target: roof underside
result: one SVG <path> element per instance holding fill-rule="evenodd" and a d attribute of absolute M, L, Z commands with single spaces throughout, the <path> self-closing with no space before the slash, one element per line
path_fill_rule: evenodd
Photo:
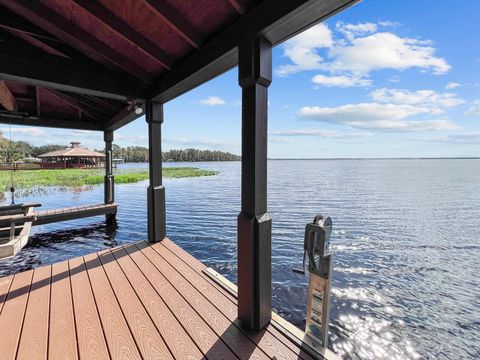
<path fill-rule="evenodd" d="M 138 117 L 134 110 L 148 100 L 166 102 L 235 66 L 237 62 L 237 46 L 248 37 L 263 35 L 274 45 L 352 4 L 358 0 L 291 0 L 287 1 L 267 0 L 100 0 L 44 0 L 38 1 L 0 0 L 0 121 L 15 124 L 98 130 L 115 130 Z"/>

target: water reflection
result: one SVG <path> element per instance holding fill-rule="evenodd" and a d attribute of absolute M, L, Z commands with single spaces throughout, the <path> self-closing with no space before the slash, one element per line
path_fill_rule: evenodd
<path fill-rule="evenodd" d="M 116 238 L 118 227 L 117 222 L 109 223 L 104 222 L 102 223 L 92 224 L 87 227 L 81 228 L 68 228 L 56 231 L 38 233 L 30 237 L 28 246 L 16 256 L 12 258 L 0 261 L 0 274 L 5 275 L 27 270 L 31 269 L 44 264 L 53 263 L 58 261 L 58 252 L 62 252 L 66 259 L 86 254 L 86 248 L 90 248 L 92 252 L 100 250 L 106 247 L 114 247 L 118 245 Z"/>

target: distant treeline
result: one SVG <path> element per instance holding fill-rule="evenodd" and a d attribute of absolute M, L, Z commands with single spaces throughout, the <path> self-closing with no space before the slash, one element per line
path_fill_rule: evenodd
<path fill-rule="evenodd" d="M 7 162 L 18 161 L 30 158 L 35 158 L 42 154 L 49 152 L 66 148 L 68 145 L 53 145 L 35 146 L 23 141 L 10 141 L 0 133 L 0 162 Z M 235 161 L 240 160 L 239 156 L 227 152 L 193 149 L 186 149 L 182 150 L 172 150 L 162 153 L 163 161 L 185 161 L 189 162 L 204 161 Z M 127 162 L 148 162 L 148 148 L 137 146 L 122 147 L 115 144 L 113 146 L 113 157 L 123 159 Z M 104 149 L 98 149 L 98 151 L 103 153 Z"/>
<path fill-rule="evenodd" d="M 184 149 L 180 150 L 172 150 L 162 153 L 162 157 L 164 161 L 186 162 L 209 161 L 236 161 L 240 160 L 240 156 L 226 152 L 194 149 Z M 148 162 L 148 148 L 136 146 L 122 147 L 113 144 L 113 157 L 123 159 L 127 162 Z"/>
<path fill-rule="evenodd" d="M 10 145 L 9 140 L 2 136 L 0 131 L 0 162 L 9 162 L 22 160 L 30 157 L 34 158 L 41 154 L 57 150 L 66 148 L 67 146 L 58 145 L 54 145 L 34 146 L 24 141 L 12 141 Z"/>

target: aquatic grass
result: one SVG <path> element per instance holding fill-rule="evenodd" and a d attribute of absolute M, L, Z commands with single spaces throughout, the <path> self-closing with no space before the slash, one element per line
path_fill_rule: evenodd
<path fill-rule="evenodd" d="M 13 173 L 15 189 L 28 189 L 53 186 L 60 187 L 75 187 L 102 184 L 104 180 L 104 169 L 63 169 L 61 170 L 21 170 Z M 185 178 L 203 176 L 211 176 L 219 173 L 215 171 L 205 170 L 192 167 L 176 167 L 174 168 L 164 168 L 162 173 L 165 178 Z M 143 169 L 120 169 L 114 173 L 116 184 L 139 182 L 148 179 L 149 175 L 147 170 Z M 8 171 L 0 171 L 0 189 L 7 191 L 11 185 L 11 173 Z"/>

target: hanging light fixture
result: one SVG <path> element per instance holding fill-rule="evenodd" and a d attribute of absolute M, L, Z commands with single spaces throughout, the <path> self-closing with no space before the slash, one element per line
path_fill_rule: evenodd
<path fill-rule="evenodd" d="M 139 115 L 143 113 L 143 108 L 141 107 L 136 104 L 135 105 L 135 112 L 138 116 Z"/>

